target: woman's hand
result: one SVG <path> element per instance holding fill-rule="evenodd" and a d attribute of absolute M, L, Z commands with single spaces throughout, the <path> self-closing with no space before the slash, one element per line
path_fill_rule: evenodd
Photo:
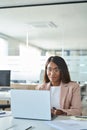
<path fill-rule="evenodd" d="M 51 110 L 51 114 L 54 115 L 68 115 L 66 113 L 61 110 L 57 109 L 53 107 Z"/>

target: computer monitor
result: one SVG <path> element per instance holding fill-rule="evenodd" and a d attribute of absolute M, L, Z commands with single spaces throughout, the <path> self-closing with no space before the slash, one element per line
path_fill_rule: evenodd
<path fill-rule="evenodd" d="M 10 72 L 11 74 L 10 70 L 0 70 L 0 86 L 10 86 Z"/>

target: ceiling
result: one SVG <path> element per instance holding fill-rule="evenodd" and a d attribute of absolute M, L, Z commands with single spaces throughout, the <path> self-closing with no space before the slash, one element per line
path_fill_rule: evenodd
<path fill-rule="evenodd" d="M 11 0 L 13 1 L 7 0 L 0 0 L 0 35 L 2 35 L 14 38 L 26 44 L 28 41 L 28 44 L 45 50 L 51 50 L 70 49 L 87 49 L 87 5 L 86 1 L 83 2 L 79 0 L 73 2 L 72 0 L 46 0 L 24 0 L 26 1 L 18 0 Z"/>

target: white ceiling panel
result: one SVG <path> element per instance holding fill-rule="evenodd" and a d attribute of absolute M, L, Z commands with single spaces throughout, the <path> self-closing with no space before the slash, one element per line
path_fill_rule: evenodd
<path fill-rule="evenodd" d="M 24 42 L 26 45 L 26 39 L 27 33 L 28 31 L 29 44 L 39 47 L 43 49 L 55 50 L 64 48 L 67 49 L 83 49 L 87 48 L 87 3 L 80 3 L 76 4 L 68 4 L 41 6 L 16 8 L 11 8 L 1 9 L 0 12 L 0 33 L 6 35 L 10 36 Z M 36 1 L 32 0 L 31 1 L 30 3 L 34 3 Z M 48 2 L 52 2 L 54 0 L 48 0 Z M 24 1 L 28 4 L 27 0 Z M 40 0 L 37 0 L 38 2 L 39 4 Z M 4 0 L 2 1 L 6 2 Z M 15 2 L 15 0 L 12 1 Z M 57 0 L 54 1 L 57 2 Z M 45 0 L 43 1 L 46 2 Z M 79 43 L 79 47 L 78 45 Z"/>

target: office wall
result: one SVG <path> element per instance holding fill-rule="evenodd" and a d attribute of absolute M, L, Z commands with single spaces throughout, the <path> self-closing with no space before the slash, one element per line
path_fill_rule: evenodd
<path fill-rule="evenodd" d="M 23 44 L 24 43 L 17 42 L 15 40 L 10 39 L 8 44 L 8 39 L 7 41 L 2 39 L 0 42 L 0 49 L 1 47 L 0 56 L 0 69 L 10 69 L 11 71 L 11 80 L 25 80 L 27 82 L 42 82 L 43 78 L 43 74 L 41 74 L 42 70 L 44 73 L 44 69 L 45 63 L 47 59 L 50 55 L 57 55 L 62 56 L 65 60 L 68 66 L 70 72 L 71 78 L 71 79 L 76 81 L 81 82 L 87 81 L 87 50 L 74 50 L 76 51 L 68 50 L 60 50 L 59 52 L 55 51 L 49 52 L 49 51 L 44 54 L 46 55 L 43 56 L 40 50 L 37 49 L 29 46 L 28 47 Z M 15 41 L 16 43 L 15 45 Z M 13 50 L 14 48 L 14 52 Z"/>

